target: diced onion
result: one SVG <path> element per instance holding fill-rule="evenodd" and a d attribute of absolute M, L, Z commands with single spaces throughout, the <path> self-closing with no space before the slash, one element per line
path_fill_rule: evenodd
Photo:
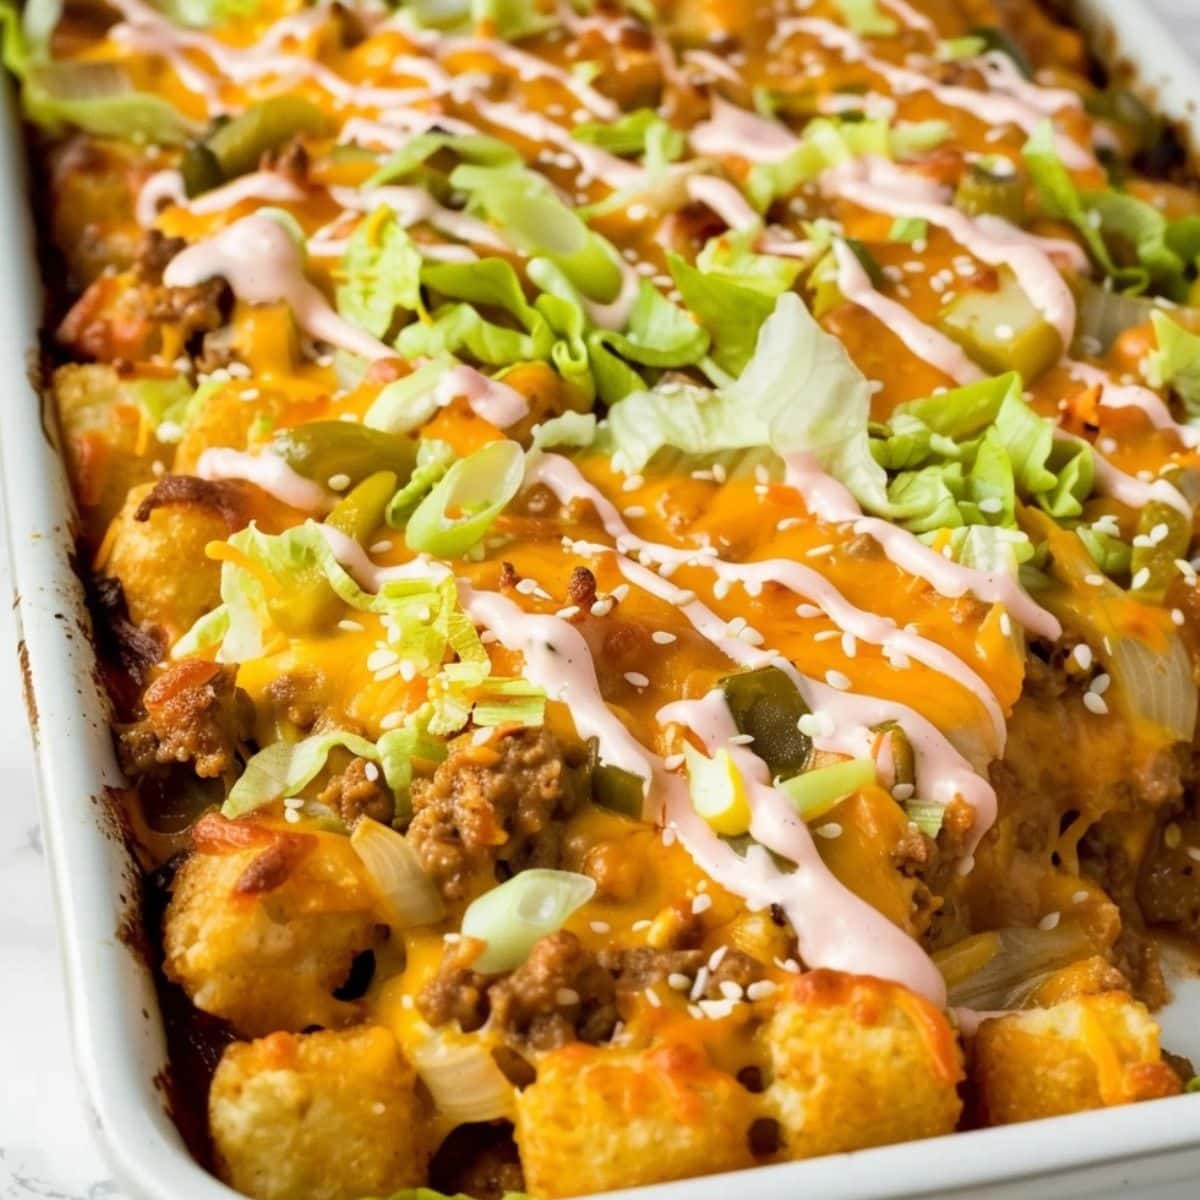
<path fill-rule="evenodd" d="M 567 919 L 595 893 L 596 883 L 588 877 L 574 872 L 530 868 L 474 900 L 463 915 L 461 934 L 486 942 L 486 949 L 472 964 L 475 970 L 487 974 L 511 970 L 521 964 L 539 939 L 560 929 Z"/>
<path fill-rule="evenodd" d="M 443 904 L 437 889 L 422 868 L 416 854 L 402 835 L 389 827 L 368 817 L 361 817 L 350 836 L 351 846 L 364 864 L 371 884 L 384 908 L 389 923 L 397 930 L 437 922 L 443 916 Z"/>
<path fill-rule="evenodd" d="M 1163 728 L 1176 739 L 1190 741 L 1193 735 L 1197 714 L 1197 690 L 1192 675 L 1190 658 L 1181 638 L 1168 633 L 1166 649 L 1159 651 L 1133 636 L 1116 638 L 1111 657 L 1111 670 L 1131 711 L 1135 714 Z"/>
<path fill-rule="evenodd" d="M 488 1121 L 512 1116 L 514 1112 L 514 1087 L 500 1069 L 486 1046 L 477 1042 L 457 1041 L 439 1031 L 433 1031 L 427 1039 L 408 1049 L 420 1077 L 427 1087 L 440 1114 L 456 1124 Z"/>
<path fill-rule="evenodd" d="M 1037 986 L 1053 972 L 1093 954 L 1094 948 L 1081 927 L 1075 924 L 1061 924 L 1053 930 L 1009 928 L 971 936 L 933 956 L 947 983 L 949 1004 L 979 1011 L 998 1011 L 1020 1007 Z"/>
<path fill-rule="evenodd" d="M 800 816 L 808 822 L 828 814 L 845 796 L 876 783 L 876 766 L 872 759 L 851 759 L 800 774 L 778 785 L 791 800 Z"/>
<path fill-rule="evenodd" d="M 515 442 L 503 440 L 490 443 L 453 466 L 417 508 L 409 519 L 405 537 L 410 549 L 446 557 L 460 556 L 477 544 L 521 486 L 524 473 L 524 453 Z"/>

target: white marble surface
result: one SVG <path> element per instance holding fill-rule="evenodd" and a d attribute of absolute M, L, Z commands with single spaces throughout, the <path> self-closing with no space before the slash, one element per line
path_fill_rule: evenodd
<path fill-rule="evenodd" d="M 67 1031 L 52 906 L 36 812 L 31 746 L 20 691 L 12 617 L 6 598 L 11 594 L 6 553 L 0 553 L 0 736 L 0 1010 L 0 1200 L 105 1200 L 120 1197 L 92 1135 L 77 1087 Z M 1148 0 L 1168 17 L 1172 28 L 1200 53 L 1200 0 Z M 1196 1185 L 1140 1193 L 1145 1200 L 1193 1200 Z"/>

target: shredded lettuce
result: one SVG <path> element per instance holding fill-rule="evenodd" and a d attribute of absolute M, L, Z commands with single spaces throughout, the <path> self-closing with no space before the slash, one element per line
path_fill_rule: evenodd
<path fill-rule="evenodd" d="M 1183 403 L 1190 418 L 1200 417 L 1200 336 L 1188 331 L 1160 310 L 1151 315 L 1158 347 L 1142 360 L 1141 370 L 1152 387 L 1171 388 Z"/>
<path fill-rule="evenodd" d="M 386 511 L 386 522 L 394 528 L 401 528 L 418 506 L 449 469 L 456 457 L 449 443 L 436 439 L 422 440 L 418 448 L 416 464 L 408 482 L 393 495 Z"/>
<path fill-rule="evenodd" d="M 878 119 L 855 121 L 844 119 L 821 117 L 809 122 L 794 149 L 780 162 L 755 164 L 747 180 L 747 194 L 760 212 L 765 212 L 775 199 L 791 194 L 800 185 L 815 180 L 826 170 L 863 156 L 904 158 L 939 145 L 949 134 L 949 127 L 943 122 L 935 121 L 891 127 L 887 121 Z"/>
<path fill-rule="evenodd" d="M 900 32 L 901 27 L 896 19 L 882 10 L 877 0 L 835 0 L 849 29 L 861 36 L 893 36 Z"/>
<path fill-rule="evenodd" d="M 390 208 L 385 205 L 376 209 L 357 227 L 341 260 L 341 283 L 337 289 L 337 304 L 339 312 L 356 325 L 378 338 L 384 338 L 392 327 L 397 309 L 416 312 L 421 306 L 421 275 L 423 259 L 411 239 Z"/>
<path fill-rule="evenodd" d="M 208 27 L 253 16 L 261 6 L 263 0 L 160 0 L 158 6 L 174 22 L 194 27 Z"/>
<path fill-rule="evenodd" d="M 330 753 L 336 748 L 344 748 L 357 757 L 378 762 L 378 753 L 375 745 L 365 738 L 340 730 L 332 730 L 292 743 L 282 740 L 273 743 L 250 758 L 242 775 L 232 787 L 222 808 L 223 816 L 234 818 L 278 800 L 298 795 L 325 767 Z"/>
<path fill-rule="evenodd" d="M 8 70 L 19 80 L 23 113 L 33 123 L 54 134 L 68 125 L 99 136 L 112 136 L 164 144 L 181 144 L 198 132 L 181 113 L 160 96 L 137 91 L 118 64 L 99 61 L 55 62 L 48 58 L 48 41 L 62 9 L 58 4 L 31 4 L 25 22 L 11 0 L 0 1 L 0 57 Z"/>
<path fill-rule="evenodd" d="M 452 134 L 440 132 L 428 132 L 413 137 L 389 156 L 363 186 L 373 188 L 407 176 L 439 152 L 445 150 L 453 154 L 462 162 L 486 166 L 495 166 L 520 162 L 520 157 L 515 149 L 503 141 L 481 134 Z"/>
<path fill-rule="evenodd" d="M 1178 300 L 1187 296 L 1186 262 L 1171 246 L 1170 223 L 1155 207 L 1132 196 L 1109 189 L 1081 192 L 1057 152 L 1052 125 L 1047 121 L 1039 125 L 1024 147 L 1023 156 L 1038 191 L 1042 207 L 1049 216 L 1068 222 L 1076 229 L 1097 266 L 1121 289 L 1137 295 L 1151 289 Z M 1136 258 L 1136 266 L 1117 261 L 1113 247 L 1119 247 Z"/>
<path fill-rule="evenodd" d="M 686 147 L 686 135 L 672 127 L 652 108 L 639 108 L 610 122 L 592 121 L 576 126 L 571 135 L 576 139 L 598 147 L 610 153 L 622 156 L 648 156 L 663 162 L 672 162 L 681 157 Z"/>
<path fill-rule="evenodd" d="M 407 15 L 419 25 L 448 31 L 466 33 L 482 26 L 493 35 L 503 39 L 513 41 L 543 33 L 555 27 L 559 21 L 537 0 L 412 0 L 405 8 Z"/>
<path fill-rule="evenodd" d="M 532 449 L 546 449 L 554 447 L 565 447 L 581 448 L 590 446 L 595 439 L 597 428 L 597 420 L 594 414 L 569 411 L 535 426 L 532 432 Z"/>
<path fill-rule="evenodd" d="M 697 257 L 695 266 L 705 274 L 723 277 L 745 288 L 758 291 L 774 299 L 784 292 L 792 289 L 803 268 L 803 261 L 793 258 L 756 252 L 753 247 L 758 237 L 758 230 L 745 231 L 732 231 L 709 239 Z"/>

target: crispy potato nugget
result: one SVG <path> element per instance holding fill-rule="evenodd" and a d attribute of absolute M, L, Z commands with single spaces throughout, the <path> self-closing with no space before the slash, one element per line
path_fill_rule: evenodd
<path fill-rule="evenodd" d="M 293 834 L 257 825 L 206 817 L 197 825 L 199 849 L 180 867 L 166 913 L 164 931 L 165 970 L 202 1010 L 228 1019 L 241 1034 L 255 1036 L 278 1030 L 298 1031 L 312 1025 L 340 1026 L 356 1018 L 359 1007 L 331 995 L 345 980 L 356 955 L 377 943 L 378 928 L 371 895 L 358 860 L 347 839 L 335 835 Z M 226 846 L 209 840 L 208 831 L 223 828 Z M 241 836 L 250 844 L 238 846 L 234 838 Z"/>
<path fill-rule="evenodd" d="M 701 1049 L 677 1043 L 644 1052 L 596 1048 L 575 1044 L 552 1053 L 539 1064 L 537 1081 L 518 1095 L 516 1136 L 529 1192 L 540 1197 L 568 1197 L 748 1167 L 753 1162 L 748 1135 L 756 1115 L 752 1097 L 732 1077 L 712 1067 Z"/>
<path fill-rule="evenodd" d="M 1045 1009 L 1032 1009 L 983 1022 L 973 1043 L 971 1075 L 977 1089 L 982 1113 L 988 1124 L 1004 1124 L 1176 1094 L 1181 1084 L 1174 1071 L 1160 1059 L 1159 1029 L 1143 1005 L 1123 992 L 1113 992 L 1078 997 Z"/>
<path fill-rule="evenodd" d="M 141 507 L 155 487 L 148 484 L 133 489 L 114 523 L 105 572 L 121 581 L 131 620 L 140 625 L 162 626 L 173 642 L 201 616 L 220 604 L 220 563 L 205 557 L 207 542 L 226 539 L 230 533 L 229 520 L 218 510 L 200 503 L 170 503 L 145 512 Z"/>
<path fill-rule="evenodd" d="M 798 978 L 763 1033 L 769 1059 L 771 1084 L 763 1095 L 764 1109 L 777 1119 L 786 1158 L 798 1159 L 944 1134 L 953 1131 L 962 1108 L 956 1088 L 962 1075 L 961 1054 L 946 1018 L 929 1003 L 901 986 L 873 978 L 817 969 Z"/>
<path fill-rule="evenodd" d="M 218 1173 L 237 1190 L 257 1200 L 358 1200 L 365 1196 L 382 1196 L 423 1183 L 431 1145 L 427 1114 L 417 1097 L 415 1073 L 386 1029 L 373 1027 L 299 1035 L 276 1033 L 255 1042 L 232 1044 L 225 1052 L 214 1076 L 208 1105 Z"/>

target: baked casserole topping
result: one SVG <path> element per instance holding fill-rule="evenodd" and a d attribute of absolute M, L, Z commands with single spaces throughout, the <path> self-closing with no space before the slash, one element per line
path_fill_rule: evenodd
<path fill-rule="evenodd" d="M 1097 81 L 1078 35 L 1030 0 L 419 0 L 397 4 L 275 0 L 41 0 L 0 14 L 30 131 L 52 309 L 46 372 L 74 494 L 133 838 L 166 912 L 152 920 L 188 1104 L 206 1115 L 192 1150 L 238 1191 L 257 1200 L 364 1200 L 427 1187 L 478 1198 L 579 1196 L 1176 1094 L 1193 1068 L 1159 1047 L 1165 937 L 1180 955 L 1200 937 L 1200 818 L 1194 794 L 1200 602 L 1193 538 L 1200 489 L 1200 202 L 1173 134 L 1129 91 Z"/>

